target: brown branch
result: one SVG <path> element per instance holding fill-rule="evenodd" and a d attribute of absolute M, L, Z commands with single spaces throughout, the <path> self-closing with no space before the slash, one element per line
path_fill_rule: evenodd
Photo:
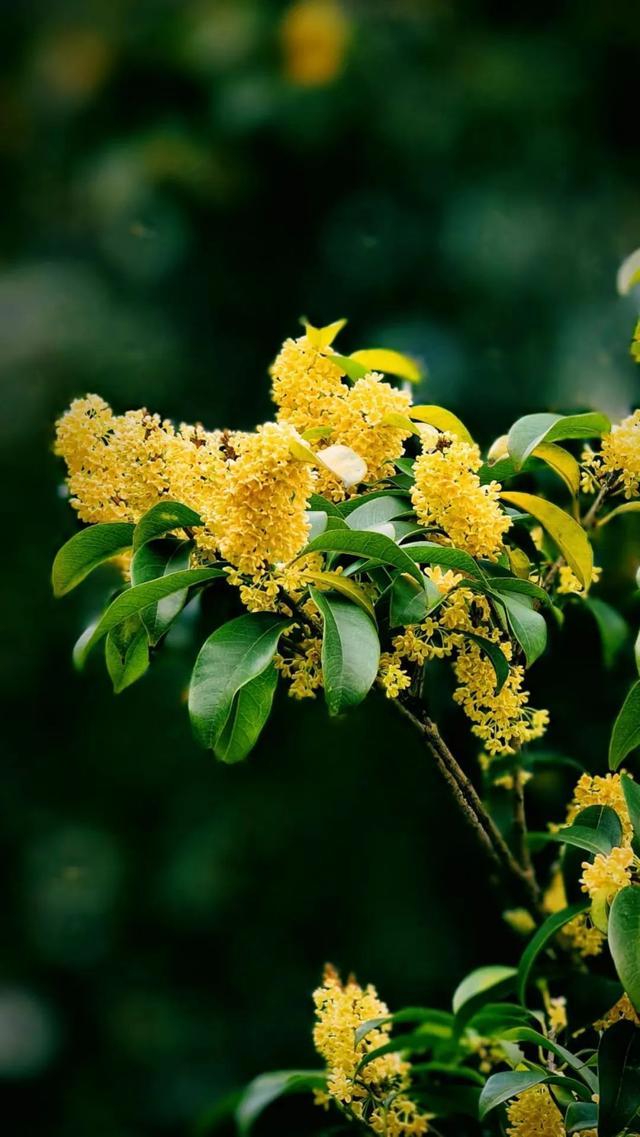
<path fill-rule="evenodd" d="M 421 705 L 412 700 L 410 705 L 398 699 L 393 701 L 400 713 L 409 719 L 422 736 L 436 763 L 436 767 L 447 784 L 467 822 L 473 830 L 485 853 L 504 878 L 510 882 L 514 890 L 536 918 L 540 918 L 542 914 L 540 893 L 533 874 L 526 871 L 514 856 L 482 802 L 475 788 L 445 743 L 436 725 L 428 716 Z"/>

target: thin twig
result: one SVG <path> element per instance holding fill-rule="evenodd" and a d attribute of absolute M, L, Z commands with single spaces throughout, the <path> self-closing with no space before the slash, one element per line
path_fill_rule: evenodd
<path fill-rule="evenodd" d="M 522 769 L 518 766 L 514 769 L 513 780 L 513 789 L 514 795 L 513 804 L 514 808 L 513 817 L 516 852 L 520 865 L 528 876 L 533 876 L 533 866 L 530 853 L 528 839 L 524 793 L 524 782 Z"/>
<path fill-rule="evenodd" d="M 504 877 L 509 879 L 532 913 L 538 918 L 542 915 L 540 892 L 533 874 L 526 871 L 515 858 L 479 797 L 475 788 L 445 743 L 436 725 L 426 714 L 421 706 L 414 703 L 410 706 L 400 700 L 393 700 L 398 709 L 420 732 L 436 762 L 436 766 L 449 787 L 465 819 L 472 829 L 485 852 Z"/>

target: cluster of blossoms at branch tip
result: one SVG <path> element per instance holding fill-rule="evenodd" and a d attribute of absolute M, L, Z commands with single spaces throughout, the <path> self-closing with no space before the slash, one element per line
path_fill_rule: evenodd
<path fill-rule="evenodd" d="M 344 984 L 333 967 L 326 966 L 322 984 L 313 994 L 316 1017 L 314 1044 L 327 1066 L 327 1089 L 329 1098 L 333 1099 L 347 1115 L 364 1122 L 376 1133 L 388 1137 L 421 1137 L 428 1129 L 428 1118 L 410 1098 L 411 1064 L 401 1058 L 397 1052 L 388 1053 L 361 1065 L 367 1054 L 390 1041 L 389 1031 L 382 1026 L 368 1031 L 360 1041 L 356 1041 L 356 1030 L 369 1020 L 387 1017 L 390 1013 L 372 985 L 362 988 L 352 976 Z M 327 1095 L 316 1095 L 317 1104 L 327 1104 Z"/>
<path fill-rule="evenodd" d="M 482 464 L 479 447 L 447 432 L 438 433 L 429 428 L 423 434 L 423 451 L 416 461 L 414 467 L 415 485 L 412 491 L 412 500 L 419 520 L 427 527 L 441 530 L 455 547 L 465 550 L 470 555 L 495 559 L 503 544 L 503 538 L 512 523 L 499 504 L 500 485 L 495 481 L 483 486 L 476 472 Z"/>
<path fill-rule="evenodd" d="M 566 1131 L 562 1115 L 547 1086 L 542 1085 L 531 1088 L 518 1095 L 507 1108 L 508 1123 L 507 1132 L 508 1137 L 566 1137 Z M 583 1130 L 583 1137 L 597 1137 L 596 1130 Z"/>
<path fill-rule="evenodd" d="M 520 665 L 512 666 L 508 678 L 499 691 L 496 690 L 496 677 L 493 665 L 477 644 L 464 637 L 466 633 L 478 633 L 497 644 L 509 660 L 512 655 L 512 644 L 490 622 L 491 611 L 487 598 L 464 587 L 461 575 L 436 566 L 425 569 L 425 576 L 444 598 L 440 606 L 420 624 L 410 625 L 392 640 L 393 652 L 385 654 L 381 661 L 380 682 L 388 697 L 394 698 L 411 684 L 409 665 L 423 665 L 427 660 L 453 657 L 453 668 L 458 684 L 454 696 L 471 722 L 474 734 L 482 740 L 489 755 L 509 754 L 544 734 L 549 718 L 547 710 L 534 710 L 528 707 L 528 693 L 523 689 L 524 671 Z"/>
<path fill-rule="evenodd" d="M 594 493 L 606 485 L 611 493 L 621 493 L 627 500 L 640 495 L 640 408 L 612 427 L 611 432 L 603 436 L 600 450 L 596 452 L 589 448 L 585 449 L 582 456 L 582 470 L 581 487 L 584 493 Z"/>
<path fill-rule="evenodd" d="M 609 906 L 617 892 L 629 884 L 636 860 L 632 847 L 633 829 L 619 773 L 609 773 L 603 776 L 584 773 L 577 782 L 572 799 L 567 809 L 566 824 L 571 825 L 581 811 L 591 806 L 608 806 L 616 812 L 622 827 L 621 843 L 608 854 L 597 854 L 592 863 L 586 860 L 582 865 L 581 888 L 597 906 Z M 564 926 L 563 933 L 579 953 L 585 957 L 599 955 L 605 942 L 605 934 L 593 924 L 589 913 L 581 913 Z M 545 907 L 551 913 L 566 907 L 567 900 L 561 871 L 557 869 L 554 873 L 550 886 L 545 895 Z"/>
<path fill-rule="evenodd" d="M 295 340 L 287 340 L 271 368 L 273 401 L 278 408 L 277 420 L 291 425 L 302 434 L 308 431 L 325 432 L 318 440 L 318 452 L 321 458 L 323 448 L 339 445 L 351 448 L 366 464 L 368 481 L 374 482 L 394 473 L 393 462 L 402 455 L 404 442 L 411 435 L 411 430 L 394 424 L 390 416 L 407 415 L 411 402 L 410 394 L 389 385 L 379 374 L 372 372 L 358 379 L 352 387 L 343 382 L 344 371 L 331 358 L 331 345 L 315 346 L 308 334 Z M 330 471 L 320 466 L 317 477 L 316 490 L 335 501 L 341 501 L 349 493 L 344 484 Z"/>

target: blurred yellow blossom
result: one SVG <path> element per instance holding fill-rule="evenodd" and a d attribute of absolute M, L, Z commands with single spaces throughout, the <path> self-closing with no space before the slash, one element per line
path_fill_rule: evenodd
<path fill-rule="evenodd" d="M 350 33 L 350 25 L 343 7 L 335 0 L 298 0 L 286 10 L 281 23 L 281 36 L 286 74 L 291 81 L 302 86 L 322 86 L 332 81 L 341 72 Z"/>

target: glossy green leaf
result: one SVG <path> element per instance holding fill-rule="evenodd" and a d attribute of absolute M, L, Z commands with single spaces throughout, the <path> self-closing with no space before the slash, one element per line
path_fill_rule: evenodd
<path fill-rule="evenodd" d="M 592 614 L 598 627 L 602 647 L 603 659 L 606 668 L 610 668 L 615 661 L 617 655 L 624 645 L 629 634 L 629 627 L 624 619 L 615 608 L 598 598 L 586 596 L 583 601 L 584 605 Z"/>
<path fill-rule="evenodd" d="M 640 1012 L 640 886 L 630 885 L 617 893 L 612 902 L 609 914 L 608 935 L 609 947 L 619 979 L 637 1011 Z"/>
<path fill-rule="evenodd" d="M 551 607 L 551 601 L 545 590 L 531 581 L 513 577 L 491 577 L 491 590 L 501 595 L 514 595 L 518 597 L 527 597 Z"/>
<path fill-rule="evenodd" d="M 375 623 L 375 610 L 366 589 L 341 573 L 328 571 L 309 573 L 309 579 L 319 588 L 323 591 L 329 589 L 339 592 L 361 608 Z"/>
<path fill-rule="evenodd" d="M 405 550 L 400 548 L 388 537 L 382 534 L 356 531 L 346 529 L 326 532 L 309 543 L 300 555 L 305 555 L 312 552 L 331 552 L 349 554 L 369 560 L 379 564 L 387 564 L 413 576 L 423 588 L 424 578 L 415 561 Z"/>
<path fill-rule="evenodd" d="M 95 627 L 91 636 L 85 645 L 82 655 L 83 660 L 95 644 L 128 617 L 142 612 L 151 605 L 167 597 L 184 589 L 207 583 L 216 578 L 225 575 L 220 569 L 210 569 L 204 568 L 172 573 L 168 576 L 128 589 L 116 598 L 106 610 Z"/>
<path fill-rule="evenodd" d="M 545 619 L 532 605 L 532 600 L 526 596 L 520 596 L 506 592 L 500 592 L 501 601 L 506 609 L 507 619 L 513 636 L 523 649 L 527 667 L 531 666 L 543 653 L 546 647 L 547 639 L 547 628 Z"/>
<path fill-rule="evenodd" d="M 430 1033 L 419 1028 L 414 1031 L 396 1035 L 387 1042 L 367 1052 L 363 1057 L 357 1067 L 358 1072 L 370 1063 L 378 1058 L 390 1053 L 397 1053 L 410 1055 L 415 1054 L 420 1054 L 430 1051 L 433 1046 L 433 1040 Z"/>
<path fill-rule="evenodd" d="M 519 1027 L 506 1032 L 502 1037 L 505 1041 L 528 1043 L 544 1049 L 553 1054 L 577 1073 L 592 1092 L 597 1092 L 597 1077 L 581 1057 L 575 1055 L 554 1040 L 531 1028 L 525 1027 Z"/>
<path fill-rule="evenodd" d="M 615 721 L 612 732 L 609 750 L 609 768 L 615 772 L 628 755 L 640 745 L 640 679 L 634 685 L 629 692 Z"/>
<path fill-rule="evenodd" d="M 290 1070 L 260 1075 L 249 1084 L 242 1094 L 236 1110 L 236 1120 L 240 1137 L 246 1137 L 250 1132 L 255 1122 L 265 1109 L 280 1097 L 295 1093 L 307 1093 L 317 1089 L 323 1089 L 326 1085 L 326 1075 L 320 1071 Z"/>
<path fill-rule="evenodd" d="M 587 910 L 590 902 L 586 899 L 581 902 L 565 908 L 559 912 L 554 913 L 547 918 L 528 943 L 522 955 L 518 969 L 517 985 L 518 997 L 522 1003 L 526 1003 L 526 989 L 533 966 L 537 958 L 563 927 L 578 914 Z"/>
<path fill-rule="evenodd" d="M 272 662 L 264 671 L 241 687 L 233 701 L 229 715 L 215 745 L 215 756 L 227 764 L 235 763 L 244 759 L 253 749 L 263 728 L 269 717 L 278 681 L 278 671 Z"/>
<path fill-rule="evenodd" d="M 506 1030 L 525 1025 L 540 1025 L 540 1018 L 533 1012 L 517 1004 L 501 1002 L 485 1004 L 468 1022 L 467 1029 L 484 1038 L 500 1037 Z"/>
<path fill-rule="evenodd" d="M 187 570 L 189 566 L 192 546 L 188 540 L 182 542 L 170 539 L 149 542 L 141 546 L 134 555 L 131 568 L 132 585 L 136 586 L 169 575 L 174 572 Z M 184 588 L 157 602 L 142 612 L 142 621 L 147 631 L 150 644 L 156 645 L 169 628 L 181 611 L 188 598 L 188 589 Z"/>
<path fill-rule="evenodd" d="M 59 598 L 71 591 L 97 567 L 101 564 L 124 552 L 132 546 L 134 525 L 124 522 L 93 524 L 75 534 L 56 554 L 52 568 L 52 583 L 54 595 Z"/>
<path fill-rule="evenodd" d="M 379 664 L 380 646 L 375 625 L 367 614 L 344 597 L 311 589 L 311 595 L 323 618 L 324 626 L 322 649 L 322 667 L 326 703 L 330 714 L 337 715 L 360 703 L 366 696 L 376 678 Z"/>
<path fill-rule="evenodd" d="M 480 1096 L 479 1107 L 479 1116 L 482 1121 L 489 1112 L 519 1094 L 544 1082 L 547 1076 L 547 1072 L 543 1070 L 531 1070 L 527 1071 L 507 1071 L 494 1074 L 489 1077 Z"/>
<path fill-rule="evenodd" d="M 508 437 L 508 450 L 516 466 L 520 467 L 540 444 L 572 439 L 583 439 L 599 436 L 609 430 L 611 425 L 607 417 L 599 413 L 591 413 L 563 416 L 547 413 L 538 413 L 525 416 L 516 421 L 510 429 Z"/>
<path fill-rule="evenodd" d="M 189 712 L 195 736 L 204 747 L 213 749 L 217 756 L 226 761 L 238 760 L 227 756 L 242 749 L 240 739 L 249 737 L 253 731 L 260 729 L 264 720 L 261 716 L 272 695 L 268 678 L 234 708 L 235 700 L 242 689 L 270 668 L 281 636 L 291 621 L 269 613 L 254 613 L 241 616 L 224 624 L 210 635 L 201 648 L 193 670 L 189 692 Z M 225 732 L 230 716 L 236 714 L 237 741 Z"/>
<path fill-rule="evenodd" d="M 593 847 L 586 851 L 582 845 L 566 843 L 561 856 L 562 873 L 567 900 L 571 903 L 583 900 L 585 895 L 581 887 L 580 880 L 583 870 L 583 862 L 592 860 L 599 851 L 607 855 L 612 848 L 620 844 L 622 839 L 622 825 L 616 811 L 608 806 L 591 805 L 582 810 L 576 815 L 573 825 L 579 829 L 591 831 L 593 838 Z"/>
<path fill-rule="evenodd" d="M 586 590 L 590 586 L 593 568 L 593 552 L 588 537 L 581 525 L 572 517 L 558 506 L 533 494 L 509 491 L 501 494 L 502 500 L 535 518 L 543 527 L 557 546 L 562 555 Z"/>
<path fill-rule="evenodd" d="M 405 626 L 411 624 L 421 623 L 426 617 L 430 609 L 442 600 L 442 595 L 436 585 L 425 577 L 425 587 L 420 587 L 414 578 L 400 573 L 394 579 L 391 591 L 390 614 L 390 623 L 391 627 Z"/>
<path fill-rule="evenodd" d="M 332 353 L 330 357 L 333 363 L 337 364 L 351 382 L 355 382 L 369 373 L 370 368 L 359 362 L 354 358 L 336 353 Z"/>
<path fill-rule="evenodd" d="M 146 631 L 139 616 L 134 615 L 121 623 L 108 634 L 105 643 L 105 659 L 108 673 L 112 681 L 114 693 L 118 694 L 134 683 L 147 671 L 149 664 L 149 651 Z"/>
<path fill-rule="evenodd" d="M 598 1108 L 596 1104 L 591 1102 L 573 1102 L 568 1106 L 565 1117 L 565 1127 L 568 1135 L 580 1132 L 586 1129 L 597 1129 L 597 1116 Z"/>
<path fill-rule="evenodd" d="M 598 1052 L 599 1093 L 598 1114 L 598 1137 L 617 1137 L 628 1130 L 636 1120 L 640 1123 L 640 1030 L 633 1023 L 620 1021 L 609 1028 L 602 1035 Z"/>
<path fill-rule="evenodd" d="M 487 656 L 494 669 L 496 678 L 496 694 L 499 694 L 507 679 L 510 671 L 509 662 L 501 649 L 495 642 L 477 634 L 465 631 L 464 636 L 478 645 Z"/>
<path fill-rule="evenodd" d="M 200 516 L 193 510 L 179 502 L 163 500 L 154 505 L 145 513 L 136 526 L 133 539 L 134 550 L 138 549 L 150 540 L 154 540 L 174 530 L 201 526 L 203 522 Z"/>
<path fill-rule="evenodd" d="M 453 1014 L 441 1010 L 430 1008 L 409 1007 L 388 1015 L 369 1020 L 359 1025 L 356 1029 L 354 1035 L 354 1042 L 356 1047 L 368 1033 L 384 1025 L 403 1023 L 419 1023 L 422 1031 L 440 1038 L 448 1038 L 452 1037 Z"/>
<path fill-rule="evenodd" d="M 573 846 L 595 855 L 599 854 L 608 855 L 613 847 L 620 842 L 622 831 L 621 823 L 615 811 L 610 806 L 591 806 L 578 814 L 573 824 L 545 834 L 545 840 Z"/>
<path fill-rule="evenodd" d="M 626 774 L 621 774 L 621 783 L 634 835 L 632 842 L 635 854 L 640 857 L 640 785 Z"/>
<path fill-rule="evenodd" d="M 487 583 L 484 572 L 473 558 L 464 551 L 430 542 L 423 541 L 403 544 L 402 549 L 408 553 L 416 563 L 440 565 L 483 583 Z"/>
<path fill-rule="evenodd" d="M 455 1016 L 455 1032 L 460 1035 L 468 1023 L 483 1005 L 498 1001 L 515 990 L 517 973 L 515 968 L 499 965 L 488 965 L 475 970 L 465 977 L 455 990 L 452 1005 Z"/>
<path fill-rule="evenodd" d="M 355 509 L 348 513 L 345 519 L 348 527 L 353 530 L 364 531 L 370 530 L 374 526 L 389 522 L 410 510 L 411 506 L 407 500 L 396 496 L 381 496 L 369 501 L 365 501 Z"/>

